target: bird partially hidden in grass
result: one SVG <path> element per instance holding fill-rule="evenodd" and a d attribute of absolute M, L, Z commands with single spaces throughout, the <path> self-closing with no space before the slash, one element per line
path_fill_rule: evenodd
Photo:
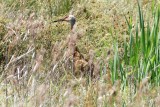
<path fill-rule="evenodd" d="M 75 50 L 77 39 L 77 35 L 75 35 L 75 32 L 73 30 L 74 27 L 76 22 L 76 17 L 75 19 L 74 15 L 69 15 L 65 17 L 64 18 L 53 21 L 54 22 L 60 22 L 65 21 L 70 23 L 71 25 L 71 34 L 70 34 L 68 39 L 67 42 L 68 46 L 68 50 L 67 53 L 68 53 L 67 57 L 71 55 L 72 55 L 72 72 L 73 74 L 75 70 L 74 65 L 75 61 L 74 60 L 75 55 L 74 57 Z"/>
<path fill-rule="evenodd" d="M 81 36 L 81 33 L 80 35 L 78 31 L 78 34 L 75 30 L 76 26 L 76 17 L 75 19 L 74 15 L 69 15 L 65 17 L 64 18 L 53 21 L 54 22 L 61 22 L 65 21 L 70 23 L 71 27 L 71 31 L 68 37 L 67 38 L 67 46 L 68 44 L 67 48 L 68 47 L 66 51 L 66 58 L 70 58 L 68 57 L 72 56 L 72 73 L 75 74 L 75 75 L 80 73 L 81 72 L 82 74 L 82 76 L 85 71 L 89 71 L 88 68 L 89 70 L 88 66 L 89 68 L 88 63 L 89 62 L 85 60 L 83 56 L 80 52 L 77 46 L 76 45 L 78 40 Z"/>

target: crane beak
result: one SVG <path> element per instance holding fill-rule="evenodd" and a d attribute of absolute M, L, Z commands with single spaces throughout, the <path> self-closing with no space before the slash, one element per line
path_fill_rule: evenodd
<path fill-rule="evenodd" d="M 64 18 L 53 21 L 54 22 L 58 22 L 65 21 L 69 22 L 70 21 L 68 16 L 66 17 L 64 17 Z"/>

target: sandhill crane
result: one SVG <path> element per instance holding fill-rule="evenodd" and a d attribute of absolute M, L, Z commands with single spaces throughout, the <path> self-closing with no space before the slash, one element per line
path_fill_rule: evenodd
<path fill-rule="evenodd" d="M 74 31 L 75 24 L 76 22 L 76 17 L 75 19 L 74 15 L 70 15 L 65 17 L 64 18 L 53 21 L 54 22 L 60 22 L 65 21 L 70 23 L 71 27 L 71 34 L 69 35 L 69 39 L 67 40 L 68 48 L 68 54 L 71 55 L 72 55 L 72 72 L 74 73 L 75 70 L 74 65 L 75 61 L 74 60 L 74 55 L 76 47 L 77 36 Z"/>
<path fill-rule="evenodd" d="M 81 36 L 80 34 L 75 31 L 76 23 L 76 17 L 75 19 L 74 15 L 70 15 L 68 16 L 67 16 L 61 19 L 56 20 L 53 22 L 60 22 L 65 21 L 70 23 L 71 27 L 71 31 L 68 37 L 67 43 L 68 45 L 68 54 L 69 56 L 72 55 L 72 73 L 76 74 L 74 73 L 77 73 L 74 71 L 77 71 L 75 67 L 79 66 L 78 67 L 78 68 L 80 67 L 82 71 L 84 71 L 83 68 L 88 65 L 88 61 L 85 60 L 83 56 L 79 51 L 78 47 L 76 46 L 77 38 Z M 77 52 L 79 53 L 78 57 L 81 57 L 77 59 Z"/>

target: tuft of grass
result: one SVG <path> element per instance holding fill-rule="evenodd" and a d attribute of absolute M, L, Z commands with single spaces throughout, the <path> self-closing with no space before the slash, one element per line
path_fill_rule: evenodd
<path fill-rule="evenodd" d="M 71 10 L 72 6 L 72 1 L 70 0 L 55 0 L 53 1 L 54 7 L 53 8 L 55 16 L 56 15 L 58 15 L 67 13 Z"/>

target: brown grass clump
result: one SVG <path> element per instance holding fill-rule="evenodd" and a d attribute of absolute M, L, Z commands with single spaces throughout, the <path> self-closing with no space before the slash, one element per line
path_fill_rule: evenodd
<path fill-rule="evenodd" d="M 35 60 L 36 60 L 34 65 L 32 69 L 32 72 L 36 72 L 42 63 L 45 52 L 45 49 L 41 47 L 41 48 L 39 52 L 36 53 L 38 53 Z"/>
<path fill-rule="evenodd" d="M 155 103 L 157 107 L 160 105 L 160 95 L 158 95 L 155 99 Z"/>
<path fill-rule="evenodd" d="M 97 93 L 93 86 L 89 86 L 91 87 L 87 87 L 89 88 L 86 94 L 84 105 L 86 107 L 96 107 L 96 103 L 95 98 L 97 95 Z"/>
<path fill-rule="evenodd" d="M 36 92 L 33 98 L 33 102 L 34 101 L 33 103 L 35 103 L 35 105 L 36 107 L 41 106 L 45 103 L 45 101 L 47 98 L 46 94 L 49 90 L 49 86 L 44 84 L 40 84 L 42 85 L 38 86 L 36 91 L 34 92 Z"/>
<path fill-rule="evenodd" d="M 150 78 L 151 77 L 147 77 L 145 78 L 140 82 L 138 91 L 134 99 L 138 106 L 139 105 L 143 105 L 143 101 L 142 103 L 143 97 L 145 94 L 146 92 L 147 94 L 148 90 L 147 87 L 148 89 L 147 85 Z M 140 101 L 141 101 L 141 102 L 140 103 Z"/>
<path fill-rule="evenodd" d="M 76 106 L 78 101 L 78 97 L 73 94 L 72 95 L 72 90 L 70 88 L 68 91 L 67 89 L 67 93 L 66 91 L 64 95 L 66 98 L 65 102 L 63 106 L 64 107 L 71 107 Z"/>

